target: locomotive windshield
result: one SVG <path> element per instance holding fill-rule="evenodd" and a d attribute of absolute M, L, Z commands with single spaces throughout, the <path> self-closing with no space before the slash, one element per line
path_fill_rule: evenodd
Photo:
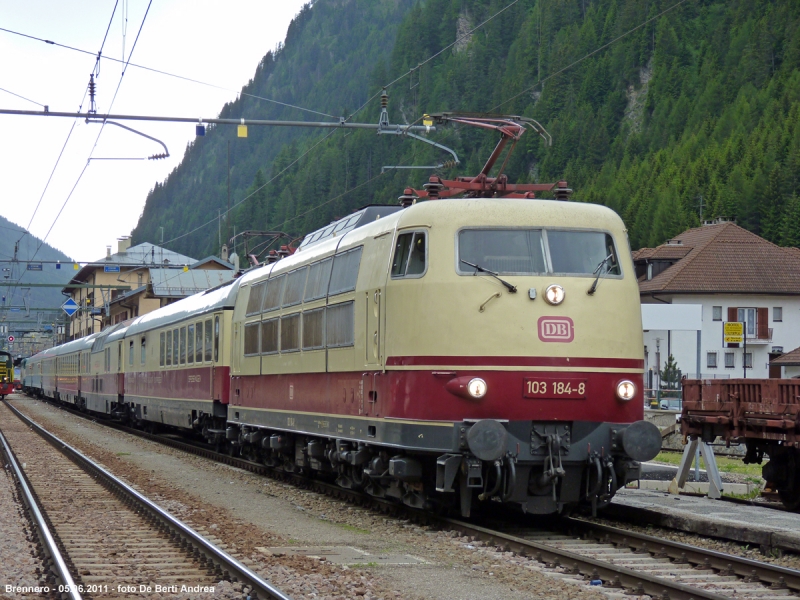
<path fill-rule="evenodd" d="M 529 229 L 510 228 L 506 229 L 464 229 L 458 235 L 459 263 L 458 271 L 463 274 L 474 274 L 474 270 L 464 264 L 471 263 L 497 273 L 511 275 L 561 274 L 574 275 L 591 275 L 597 273 L 598 267 L 604 274 L 617 275 L 621 274 L 613 239 L 608 233 L 594 231 Z"/>

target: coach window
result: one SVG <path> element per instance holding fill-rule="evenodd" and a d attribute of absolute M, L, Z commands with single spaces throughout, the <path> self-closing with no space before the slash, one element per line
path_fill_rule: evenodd
<path fill-rule="evenodd" d="M 195 348 L 195 361 L 198 363 L 202 363 L 203 359 L 203 325 L 202 321 L 196 323 Z"/>
<path fill-rule="evenodd" d="M 293 352 L 299 350 L 300 346 L 300 313 L 293 314 L 281 317 L 280 330 L 280 335 L 281 343 L 280 348 L 281 352 Z"/>
<path fill-rule="evenodd" d="M 259 338 L 260 322 L 256 321 L 245 325 L 244 338 L 244 356 L 250 356 L 257 355 L 259 352 Z"/>
<path fill-rule="evenodd" d="M 276 309 L 280 306 L 283 293 L 284 282 L 286 278 L 284 274 L 268 281 L 263 304 L 262 311 L 267 312 Z"/>
<path fill-rule="evenodd" d="M 266 285 L 266 281 L 251 287 L 250 293 L 246 310 L 246 315 L 249 316 L 260 312 Z"/>
<path fill-rule="evenodd" d="M 129 366 L 133 366 L 134 360 L 134 340 L 130 340 L 129 345 Z"/>
<path fill-rule="evenodd" d="M 278 352 L 278 343 L 279 323 L 279 319 L 272 319 L 261 322 L 261 354 L 272 354 Z"/>
<path fill-rule="evenodd" d="M 219 349 L 220 327 L 220 318 L 217 314 L 214 317 L 214 361 L 215 363 L 219 361 Z"/>
<path fill-rule="evenodd" d="M 146 338 L 147 337 L 143 336 L 140 339 L 140 361 L 141 365 L 144 365 L 146 361 Z"/>
<path fill-rule="evenodd" d="M 326 313 L 326 340 L 328 348 L 351 346 L 354 344 L 354 302 L 345 303 L 329 306 Z"/>
<path fill-rule="evenodd" d="M 425 273 L 427 256 L 426 243 L 426 236 L 425 232 L 413 232 L 400 235 L 397 240 L 391 273 L 392 278 L 417 277 L 421 276 Z"/>
<path fill-rule="evenodd" d="M 303 350 L 311 350 L 324 348 L 325 342 L 325 307 L 304 312 L 302 318 L 302 326 Z"/>
<path fill-rule="evenodd" d="M 175 367 L 179 365 L 179 328 L 173 329 L 172 359 L 172 363 Z"/>
<path fill-rule="evenodd" d="M 166 336 L 165 332 L 160 332 L 160 345 L 159 364 L 161 367 L 165 366 L 165 352 Z"/>
<path fill-rule="evenodd" d="M 363 247 L 359 247 L 335 256 L 332 271 L 330 284 L 328 292 L 329 296 L 354 290 L 356 285 L 362 251 Z"/>
<path fill-rule="evenodd" d="M 204 328 L 205 350 L 205 362 L 211 362 L 212 358 L 212 323 L 211 319 L 206 319 Z"/>
<path fill-rule="evenodd" d="M 186 364 L 187 335 L 186 327 L 180 327 L 180 364 L 182 365 Z"/>
<path fill-rule="evenodd" d="M 195 337 L 194 330 L 194 324 L 189 324 L 187 327 L 187 364 L 193 364 L 194 360 L 194 341 Z"/>
<path fill-rule="evenodd" d="M 302 302 L 306 283 L 306 279 L 308 271 L 308 267 L 303 267 L 293 271 L 287 275 L 282 305 L 284 307 L 292 306 Z"/>
<path fill-rule="evenodd" d="M 305 290 L 304 301 L 307 302 L 326 297 L 333 261 L 332 257 L 326 259 L 312 264 L 309 268 L 309 272 Z"/>

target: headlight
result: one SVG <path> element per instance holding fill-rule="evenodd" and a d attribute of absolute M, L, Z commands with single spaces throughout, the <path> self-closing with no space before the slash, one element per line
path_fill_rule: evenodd
<path fill-rule="evenodd" d="M 486 383 L 483 379 L 479 378 L 473 378 L 468 382 L 467 386 L 467 390 L 470 396 L 477 399 L 483 398 L 486 394 L 488 388 Z"/>
<path fill-rule="evenodd" d="M 617 397 L 621 400 L 625 401 L 629 401 L 635 397 L 636 391 L 636 385 L 631 381 L 627 380 L 623 380 L 617 384 L 616 391 Z"/>
<path fill-rule="evenodd" d="M 563 302 L 565 295 L 564 289 L 560 285 L 556 284 L 552 284 L 546 288 L 544 296 L 546 302 L 552 305 L 558 305 Z"/>

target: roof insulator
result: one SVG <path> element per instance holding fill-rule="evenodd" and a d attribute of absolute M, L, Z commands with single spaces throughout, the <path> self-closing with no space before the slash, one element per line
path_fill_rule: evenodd
<path fill-rule="evenodd" d="M 567 182 L 562 180 L 557 183 L 557 187 L 554 191 L 554 196 L 556 200 L 567 200 L 571 194 L 573 190 L 567 187 Z"/>
<path fill-rule="evenodd" d="M 428 196 L 431 200 L 440 198 L 440 193 L 445 187 L 438 176 L 431 176 L 428 183 L 424 184 L 423 187 L 428 193 Z"/>
<path fill-rule="evenodd" d="M 405 208 L 414 204 L 415 204 L 418 199 L 418 197 L 414 194 L 414 190 L 411 188 L 405 188 L 403 195 L 398 197 L 399 204 Z"/>

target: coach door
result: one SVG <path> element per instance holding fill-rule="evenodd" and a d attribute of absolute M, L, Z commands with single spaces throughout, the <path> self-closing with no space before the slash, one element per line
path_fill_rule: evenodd
<path fill-rule="evenodd" d="M 365 320 L 365 366 L 369 368 L 380 369 L 383 363 L 383 339 L 384 299 L 385 285 L 388 275 L 389 257 L 391 253 L 392 236 L 393 230 L 375 237 L 372 248 L 366 248 L 362 258 L 362 269 L 367 287 L 364 300 Z"/>

